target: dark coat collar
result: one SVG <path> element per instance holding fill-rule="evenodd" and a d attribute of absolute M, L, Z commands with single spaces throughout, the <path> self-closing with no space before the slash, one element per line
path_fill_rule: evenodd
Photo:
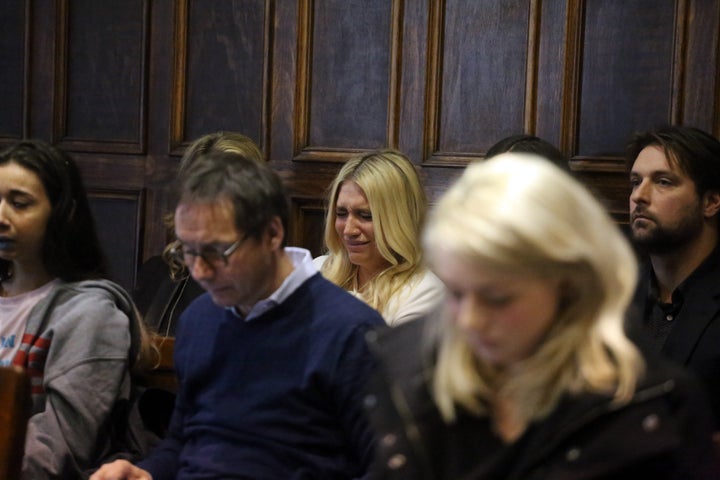
<path fill-rule="evenodd" d="M 710 323 L 720 319 L 720 245 L 713 252 L 689 278 L 678 288 L 682 289 L 684 299 L 681 310 L 675 320 L 675 324 L 667 339 L 662 351 L 671 358 L 683 364 L 687 364 L 692 355 L 697 344 Z M 637 318 L 629 318 L 630 322 L 636 323 L 629 332 L 634 339 L 639 334 L 636 329 L 645 322 L 653 300 L 649 298 L 650 284 L 654 274 L 649 260 L 641 268 L 640 279 L 629 315 Z"/>

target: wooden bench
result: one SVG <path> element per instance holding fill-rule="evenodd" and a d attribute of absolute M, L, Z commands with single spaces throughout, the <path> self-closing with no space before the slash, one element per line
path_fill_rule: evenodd
<path fill-rule="evenodd" d="M 31 411 L 31 395 L 29 378 L 24 369 L 15 366 L 0 367 L 0 478 L 6 480 L 19 480 L 21 472 L 27 426 Z"/>

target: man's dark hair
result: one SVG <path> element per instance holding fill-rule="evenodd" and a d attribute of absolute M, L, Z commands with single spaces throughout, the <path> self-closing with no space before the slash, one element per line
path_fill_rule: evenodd
<path fill-rule="evenodd" d="M 558 149 L 553 145 L 545 140 L 535 136 L 524 134 L 520 134 L 506 137 L 500 140 L 488 149 L 485 156 L 486 159 L 507 152 L 531 153 L 536 154 L 548 160 L 565 171 L 570 172 L 567 157 Z"/>
<path fill-rule="evenodd" d="M 651 131 L 636 133 L 626 145 L 626 162 L 628 170 L 631 169 L 640 152 L 648 146 L 655 146 L 662 149 L 669 163 L 677 167 L 693 181 L 699 197 L 711 190 L 720 191 L 720 142 L 709 134 L 697 128 L 684 126 L 663 126 Z"/>
<path fill-rule="evenodd" d="M 236 228 L 246 235 L 260 239 L 274 217 L 279 217 L 287 236 L 289 211 L 286 191 L 278 175 L 266 164 L 229 151 L 223 152 L 213 151 L 199 157 L 178 176 L 180 202 L 213 203 L 226 198 L 234 207 Z"/>

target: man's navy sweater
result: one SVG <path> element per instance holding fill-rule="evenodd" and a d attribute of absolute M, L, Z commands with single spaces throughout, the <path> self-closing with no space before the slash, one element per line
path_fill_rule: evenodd
<path fill-rule="evenodd" d="M 374 365 L 364 339 L 366 330 L 385 323 L 376 311 L 316 274 L 306 281 L 282 303 L 250 321 L 244 321 L 227 309 L 215 305 L 206 293 L 194 301 L 180 319 L 175 347 L 175 361 L 179 382 L 178 396 L 169 435 L 140 466 L 150 472 L 155 480 L 174 479 L 218 479 L 241 478 L 265 479 L 356 478 L 366 474 L 372 455 L 372 435 L 360 404 L 365 382 Z"/>

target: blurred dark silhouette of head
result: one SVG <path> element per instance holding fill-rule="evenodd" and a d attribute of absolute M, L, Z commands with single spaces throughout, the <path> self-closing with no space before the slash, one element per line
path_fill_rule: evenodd
<path fill-rule="evenodd" d="M 567 157 L 557 148 L 547 141 L 535 136 L 524 134 L 519 134 L 506 137 L 502 139 L 489 148 L 485 156 L 488 159 L 501 153 L 509 152 L 526 153 L 532 153 L 540 156 L 548 160 L 566 172 L 570 172 L 570 170 Z"/>

